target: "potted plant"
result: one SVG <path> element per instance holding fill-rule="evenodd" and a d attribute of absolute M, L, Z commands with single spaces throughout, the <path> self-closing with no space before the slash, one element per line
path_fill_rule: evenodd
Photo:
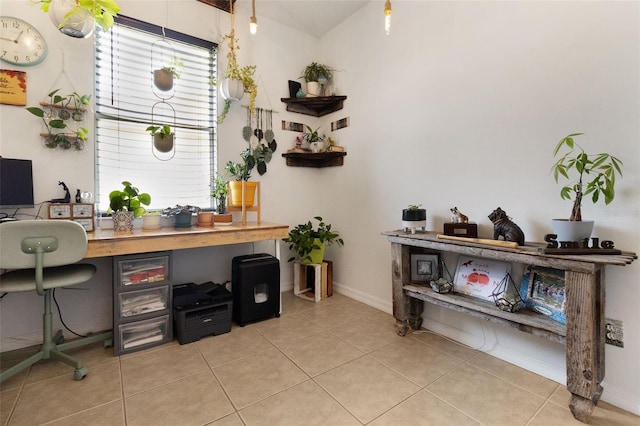
<path fill-rule="evenodd" d="M 40 134 L 44 139 L 45 146 L 49 148 L 56 148 L 82 150 L 87 137 L 89 133 L 87 128 L 83 126 L 71 127 L 65 122 L 73 117 L 67 108 L 72 99 L 76 102 L 85 105 L 89 103 L 90 95 L 85 95 L 81 96 L 74 92 L 72 95 L 64 96 L 58 94 L 60 89 L 55 89 L 48 94 L 49 102 L 41 104 L 43 108 L 39 107 L 27 107 L 26 110 L 32 114 L 42 119 L 46 132 Z"/>
<path fill-rule="evenodd" d="M 190 227 L 192 223 L 193 215 L 198 213 L 200 210 L 200 208 L 196 206 L 186 205 L 176 205 L 175 207 L 171 207 L 163 210 L 163 214 L 170 217 L 174 217 L 174 224 L 175 228 L 186 228 Z"/>
<path fill-rule="evenodd" d="M 226 176 L 220 173 L 217 173 L 212 182 L 212 189 L 211 196 L 215 199 L 216 207 L 216 212 L 219 214 L 226 214 L 226 200 L 229 192 L 227 179 Z"/>
<path fill-rule="evenodd" d="M 114 0 L 35 0 L 36 3 L 40 3 L 43 11 L 49 14 L 51 20 L 61 32 L 67 35 L 78 38 L 88 37 L 93 31 L 94 21 L 106 32 L 114 24 L 114 18 L 121 9 Z"/>
<path fill-rule="evenodd" d="M 131 231 L 133 228 L 133 219 L 142 216 L 145 211 L 143 205 L 148 206 L 151 201 L 150 195 L 146 193 L 142 193 L 128 181 L 123 181 L 122 184 L 125 187 L 121 190 L 115 190 L 109 193 L 109 206 L 108 213 L 112 213 L 115 231 Z"/>
<path fill-rule="evenodd" d="M 289 244 L 289 250 L 294 251 L 302 263 L 309 263 L 318 264 L 323 262 L 325 247 L 334 243 L 339 246 L 343 246 L 344 242 L 337 231 L 332 231 L 332 224 L 325 224 L 322 217 L 318 216 L 313 218 L 319 222 L 315 229 L 311 221 L 303 224 L 299 224 L 290 230 L 288 237 L 281 240 Z M 295 255 L 289 259 L 289 262 L 296 259 Z"/>
<path fill-rule="evenodd" d="M 223 79 L 220 83 L 221 96 L 224 98 L 225 102 L 223 109 L 218 118 L 219 123 L 223 122 L 230 108 L 232 102 L 241 99 L 244 93 L 248 93 L 250 97 L 248 107 L 251 115 L 253 115 L 255 107 L 255 102 L 257 95 L 257 85 L 254 79 L 256 69 L 256 65 L 248 65 L 241 68 L 238 64 L 236 54 L 236 49 L 239 49 L 238 40 L 235 36 L 234 17 L 235 19 L 233 1 L 230 5 L 231 25 L 231 29 L 230 33 L 224 36 L 221 43 L 228 40 L 227 67 L 223 75 Z M 213 79 L 211 84 L 217 84 Z"/>
<path fill-rule="evenodd" d="M 422 209 L 420 205 L 410 205 L 405 209 L 403 209 L 402 214 L 402 227 L 406 230 L 410 229 L 413 234 L 415 234 L 415 230 L 418 228 L 426 229 L 426 209 Z"/>
<path fill-rule="evenodd" d="M 323 64 L 316 62 L 312 62 L 304 68 L 302 76 L 305 80 L 307 88 L 307 96 L 318 96 L 321 94 L 322 86 L 323 85 L 332 80 L 333 69 Z"/>
<path fill-rule="evenodd" d="M 143 219 L 142 225 L 143 229 L 157 229 L 161 228 L 161 211 L 145 211 L 142 216 L 142 221 Z"/>
<path fill-rule="evenodd" d="M 320 136 L 318 132 L 319 127 L 313 130 L 310 126 L 306 125 L 308 132 L 303 133 L 302 139 L 309 143 L 310 148 L 313 153 L 319 153 L 324 144 L 325 135 Z"/>
<path fill-rule="evenodd" d="M 164 153 L 168 152 L 172 150 L 174 146 L 175 135 L 172 131 L 170 126 L 166 124 L 157 126 L 151 125 L 145 129 L 152 135 L 154 147 L 159 151 Z"/>
<path fill-rule="evenodd" d="M 230 161 L 226 163 L 226 169 L 229 174 L 235 178 L 235 181 L 229 181 L 229 205 L 233 207 L 250 207 L 254 205 L 255 191 L 257 186 L 255 181 L 249 181 L 252 169 L 255 167 L 255 158 L 251 153 L 249 147 L 241 153 L 242 163 Z"/>
<path fill-rule="evenodd" d="M 560 156 L 552 168 L 555 181 L 558 182 L 561 176 L 571 181 L 570 184 L 562 187 L 560 193 L 562 199 L 573 200 L 572 210 L 569 219 L 555 219 L 551 221 L 558 241 L 581 241 L 585 238 L 589 238 L 593 228 L 593 221 L 582 221 L 581 207 L 583 196 L 589 196 L 595 205 L 602 197 L 606 205 L 612 202 L 615 196 L 615 189 L 616 175 L 622 176 L 622 161 L 609 153 L 588 154 L 574 141 L 574 137 L 582 135 L 584 133 L 572 133 L 559 141 L 553 152 L 554 158 Z M 564 231 L 566 226 L 579 227 L 579 231 Z M 563 148 L 568 150 L 562 155 Z"/>
<path fill-rule="evenodd" d="M 185 66 L 180 58 L 176 56 L 172 56 L 169 61 L 168 64 L 159 69 L 154 70 L 154 84 L 159 90 L 164 91 L 168 91 L 172 89 L 174 83 L 174 79 L 180 79 L 180 75 L 178 70 Z"/>

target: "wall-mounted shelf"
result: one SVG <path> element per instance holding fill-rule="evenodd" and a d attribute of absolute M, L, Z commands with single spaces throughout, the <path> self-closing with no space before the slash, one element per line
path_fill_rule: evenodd
<path fill-rule="evenodd" d="M 316 168 L 338 166 L 342 166 L 344 162 L 344 158 L 347 153 L 345 152 L 335 152 L 313 153 L 304 153 L 296 152 L 294 153 L 283 153 L 282 155 L 286 160 L 287 166 L 302 167 L 312 167 Z"/>
<path fill-rule="evenodd" d="M 281 98 L 281 101 L 287 104 L 287 111 L 299 113 L 313 116 L 320 117 L 339 110 L 343 108 L 343 102 L 348 96 L 328 96 L 326 97 L 316 97 L 294 98 Z"/>

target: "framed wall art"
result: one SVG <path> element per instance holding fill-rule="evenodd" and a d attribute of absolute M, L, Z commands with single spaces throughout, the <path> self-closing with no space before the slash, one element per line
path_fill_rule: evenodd
<path fill-rule="evenodd" d="M 529 266 L 525 272 L 520 287 L 520 294 L 527 308 L 534 311 L 549 317 L 563 324 L 566 324 L 565 303 L 565 282 L 564 271 L 552 268 L 546 268 L 534 266 Z"/>
<path fill-rule="evenodd" d="M 479 258 L 468 256 L 460 256 L 458 259 L 457 267 L 454 279 L 454 291 L 460 293 L 465 294 L 489 301 L 494 302 L 492 294 L 496 287 L 511 270 L 511 264 L 506 262 L 502 262 L 489 259 Z"/>
<path fill-rule="evenodd" d="M 423 254 L 413 253 L 411 256 L 411 282 L 421 283 L 428 282 L 439 278 L 439 258 L 437 254 Z"/>

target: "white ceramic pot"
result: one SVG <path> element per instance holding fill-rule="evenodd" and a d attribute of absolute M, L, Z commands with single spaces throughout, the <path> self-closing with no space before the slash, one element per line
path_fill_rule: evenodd
<path fill-rule="evenodd" d="M 570 221 L 566 219 L 552 219 L 552 227 L 553 233 L 557 235 L 557 241 L 578 242 L 590 237 L 594 226 L 594 221 Z"/>
<path fill-rule="evenodd" d="M 76 38 L 86 38 L 92 35 L 95 25 L 95 21 L 92 15 L 85 9 L 78 8 L 74 11 L 76 4 L 76 0 L 52 0 L 49 6 L 49 16 L 52 23 L 64 34 Z"/>
<path fill-rule="evenodd" d="M 319 153 L 321 149 L 322 143 L 323 142 L 312 142 L 309 144 L 312 152 L 313 153 Z"/>
<path fill-rule="evenodd" d="M 244 92 L 244 86 L 241 81 L 236 79 L 226 78 L 221 82 L 220 89 L 221 96 L 226 100 L 235 101 L 242 99 Z"/>
<path fill-rule="evenodd" d="M 307 91 L 306 96 L 309 97 L 316 97 L 320 95 L 321 91 L 321 85 L 317 82 L 316 82 L 311 81 L 306 83 Z"/>
<path fill-rule="evenodd" d="M 161 215 L 157 214 L 155 215 L 143 215 L 142 220 L 142 225 L 143 229 L 159 229 L 161 226 Z"/>

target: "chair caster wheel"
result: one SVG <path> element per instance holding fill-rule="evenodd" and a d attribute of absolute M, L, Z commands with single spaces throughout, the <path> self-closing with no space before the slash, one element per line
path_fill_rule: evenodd
<path fill-rule="evenodd" d="M 106 341 L 105 339 L 103 346 L 105 347 L 103 348 L 108 348 L 113 347 L 113 341 L 112 339 L 108 339 Z"/>
<path fill-rule="evenodd" d="M 74 370 L 74 380 L 79 381 L 83 379 L 88 373 L 88 369 L 86 367 L 82 367 Z"/>
<path fill-rule="evenodd" d="M 280 316 L 280 313 L 276 313 L 275 316 L 277 318 L 281 317 Z"/>

